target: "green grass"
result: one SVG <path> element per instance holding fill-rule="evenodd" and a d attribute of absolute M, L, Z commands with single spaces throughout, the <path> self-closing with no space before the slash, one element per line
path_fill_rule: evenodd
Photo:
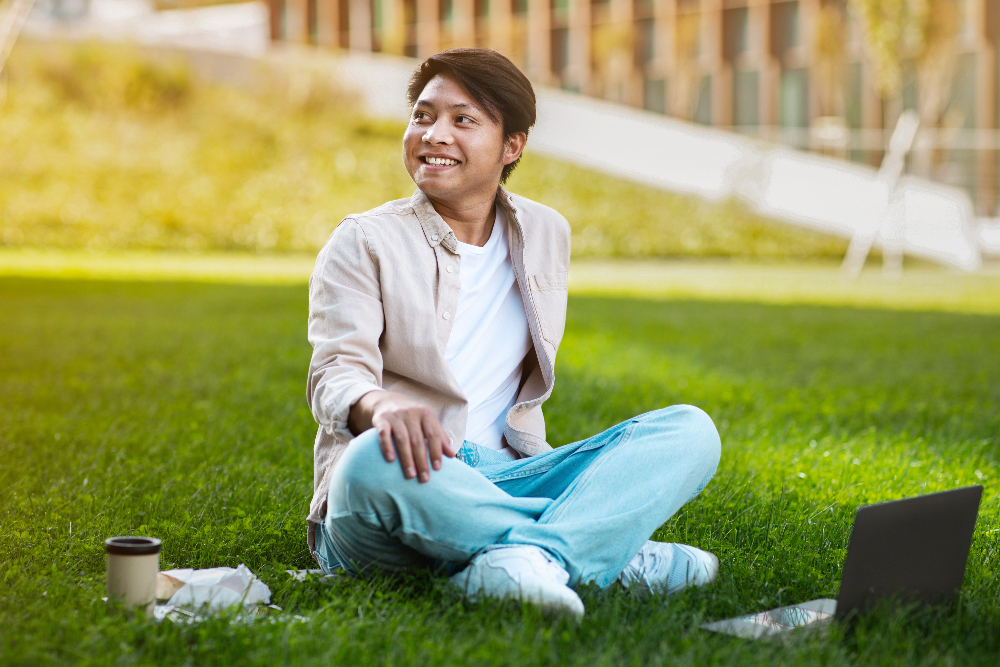
<path fill-rule="evenodd" d="M 704 407 L 717 422 L 724 444 L 721 468 L 705 492 L 657 532 L 656 539 L 685 541 L 716 552 L 723 563 L 717 584 L 664 599 L 640 600 L 620 590 L 582 590 L 588 613 L 579 627 L 517 604 L 468 605 L 437 580 L 418 575 L 391 580 L 293 583 L 282 570 L 311 566 L 304 542 L 304 518 L 311 489 L 312 422 L 304 401 L 306 294 L 302 286 L 2 278 L 0 292 L 0 664 L 392 665 L 652 665 L 669 664 L 852 665 L 995 664 L 1000 647 L 1000 484 L 997 479 L 1000 448 L 1000 315 L 826 306 L 571 296 L 567 332 L 559 357 L 557 390 L 546 408 L 551 441 L 558 444 L 582 438 L 642 411 L 682 401 Z M 699 622 L 836 593 L 853 511 L 861 504 L 972 484 L 983 483 L 985 491 L 962 595 L 956 605 L 907 615 L 888 609 L 847 630 L 780 643 L 753 643 L 700 631 Z M 283 612 L 251 622 L 224 616 L 193 626 L 133 620 L 102 603 L 105 536 L 144 532 L 164 539 L 163 568 L 247 564 L 269 584 Z"/>
<path fill-rule="evenodd" d="M 410 196 L 415 189 L 401 164 L 401 124 L 371 121 L 358 111 L 352 95 L 315 76 L 269 77 L 262 73 L 259 92 L 202 84 L 182 64 L 161 56 L 156 63 L 130 47 L 20 42 L 10 61 L 6 102 L 0 106 L 0 245 L 15 246 L 108 249 L 242 250 L 316 253 L 343 215 L 367 210 L 385 201 Z M 757 216 L 736 202 L 713 204 L 616 179 L 531 153 L 530 149 L 509 184 L 513 191 L 557 208 L 573 227 L 573 251 L 576 256 L 840 257 L 847 241 L 783 225 Z"/>

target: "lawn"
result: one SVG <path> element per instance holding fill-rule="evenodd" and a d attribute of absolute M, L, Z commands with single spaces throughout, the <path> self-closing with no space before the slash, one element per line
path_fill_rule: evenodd
<path fill-rule="evenodd" d="M 1000 648 L 1000 482 L 1000 312 L 961 313 L 937 310 L 586 295 L 572 295 L 554 398 L 545 406 L 552 443 L 572 442 L 645 410 L 685 401 L 711 413 L 723 436 L 723 459 L 717 476 L 702 495 L 656 532 L 655 539 L 685 541 L 719 554 L 722 565 L 716 585 L 666 598 L 638 599 L 619 589 L 581 591 L 588 611 L 580 626 L 515 603 L 471 605 L 430 577 L 295 583 L 282 570 L 309 567 L 304 519 L 311 490 L 312 421 L 303 396 L 309 349 L 305 339 L 305 286 L 3 277 L 0 285 L 0 665 L 90 664 L 299 665 L 709 665 L 995 664 Z M 985 491 L 962 595 L 956 605 L 907 615 L 886 609 L 848 627 L 783 643 L 753 643 L 700 631 L 699 622 L 818 597 L 835 597 L 853 513 L 860 504 L 981 483 Z M 282 611 L 252 622 L 225 616 L 193 626 L 131 619 L 103 603 L 104 537 L 132 532 L 164 539 L 163 568 L 246 564 L 266 581 Z"/>

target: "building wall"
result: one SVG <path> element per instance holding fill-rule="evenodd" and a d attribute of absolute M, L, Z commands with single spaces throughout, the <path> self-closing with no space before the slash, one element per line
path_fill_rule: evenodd
<path fill-rule="evenodd" d="M 893 127 L 897 114 L 921 95 L 910 67 L 901 101 L 884 103 L 875 85 L 875 73 L 866 55 L 860 28 L 847 9 L 847 0 L 270 0 L 272 38 L 345 49 L 382 52 L 422 58 L 445 49 L 461 46 L 491 47 L 510 57 L 533 81 L 701 123 L 725 127 L 806 148 L 838 152 L 851 159 L 878 164 L 882 155 L 880 130 Z M 956 0 L 963 8 L 954 74 L 941 122 L 968 129 L 997 129 L 1000 62 L 1000 0 Z M 915 159 L 915 171 L 969 188 L 981 213 L 995 214 L 999 151 L 991 149 L 937 149 Z M 844 127 L 852 138 L 850 147 L 831 148 L 816 144 L 814 128 L 825 124 Z"/>

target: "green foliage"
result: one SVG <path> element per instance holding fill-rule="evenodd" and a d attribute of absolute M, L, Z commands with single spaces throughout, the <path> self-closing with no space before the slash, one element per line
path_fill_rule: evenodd
<path fill-rule="evenodd" d="M 199 83 L 180 63 L 152 59 L 129 47 L 36 45 L 21 42 L 10 61 L 8 99 L 0 110 L 0 244 L 93 249 L 130 248 L 206 250 L 316 251 L 341 218 L 411 194 L 414 188 L 400 162 L 402 124 L 371 120 L 356 111 L 352 97 L 314 74 L 269 80 L 257 93 Z M 512 190 L 557 208 L 571 221 L 575 255 L 666 256 L 840 256 L 847 245 L 843 240 L 785 227 L 751 214 L 737 203 L 711 204 L 611 178 L 529 153 L 510 181 Z"/>
<path fill-rule="evenodd" d="M 1000 648 L 1000 513 L 998 471 L 1000 404 L 1000 316 L 827 307 L 573 297 L 558 366 L 558 387 L 545 409 L 552 442 L 572 442 L 641 412 L 679 402 L 698 404 L 714 417 L 724 440 L 722 466 L 707 490 L 657 532 L 656 539 L 684 541 L 717 552 L 723 565 L 716 585 L 663 599 L 638 599 L 619 589 L 582 591 L 588 613 L 579 627 L 517 604 L 468 605 L 439 580 L 419 573 L 396 579 L 295 583 L 282 570 L 312 566 L 305 548 L 304 518 L 312 488 L 311 447 L 315 428 L 304 402 L 306 292 L 302 287 L 2 279 L 0 287 L 0 596 L 0 664 L 395 665 L 872 665 L 994 664 Z M 983 483 L 985 492 L 961 600 L 954 606 L 908 614 L 886 608 L 855 627 L 780 643 L 749 643 L 700 631 L 699 622 L 836 593 L 853 512 L 861 504 L 970 484 Z M 103 603 L 103 538 L 126 533 L 151 533 L 164 539 L 163 567 L 248 566 L 263 577 L 283 611 L 251 622 L 227 615 L 193 626 L 133 620 Z"/>
<path fill-rule="evenodd" d="M 924 73 L 921 95 L 935 98 L 945 95 L 951 85 L 950 76 L 954 53 L 958 49 L 961 8 L 960 0 L 849 0 L 851 10 L 859 17 L 868 58 L 874 66 L 877 89 L 885 99 L 895 99 L 900 95 L 904 84 L 904 62 L 912 59 Z M 926 119 L 936 122 L 937 117 Z"/>
<path fill-rule="evenodd" d="M 192 93 L 192 83 L 189 70 L 182 61 L 159 63 L 137 57 L 129 51 L 117 49 L 123 57 L 113 57 L 116 53 L 109 54 L 107 47 L 96 44 L 89 44 L 73 49 L 47 49 L 38 53 L 34 62 L 34 73 L 51 95 L 48 101 L 56 106 L 63 101 L 89 109 L 111 111 L 134 110 L 150 113 L 174 109 L 189 101 Z"/>
<path fill-rule="evenodd" d="M 852 10 L 860 17 L 865 39 L 866 53 L 873 64 L 875 69 L 877 86 L 883 97 L 894 98 L 902 88 L 902 71 L 903 47 L 908 25 L 912 24 L 911 17 L 914 9 L 922 9 L 926 3 L 921 0 L 850 0 Z"/>

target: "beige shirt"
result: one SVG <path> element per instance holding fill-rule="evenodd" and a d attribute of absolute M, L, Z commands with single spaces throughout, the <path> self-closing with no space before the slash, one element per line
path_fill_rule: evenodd
<path fill-rule="evenodd" d="M 324 518 L 331 471 L 352 437 L 347 425 L 350 407 L 367 392 L 380 389 L 401 393 L 430 406 L 457 447 L 464 441 L 468 403 L 444 358 L 458 299 L 461 271 L 456 236 L 419 189 L 410 199 L 397 200 L 362 214 L 345 217 L 320 253 L 310 283 L 308 337 L 313 349 L 306 392 L 311 410 L 319 426 L 314 448 L 314 493 L 308 518 L 310 550 L 314 549 L 314 526 Z M 525 357 L 520 389 L 514 406 L 508 413 L 504 433 L 507 443 L 524 458 L 549 451 L 541 405 L 551 394 L 554 384 L 554 361 L 565 327 L 571 230 L 564 217 L 548 207 L 499 189 L 496 202 L 506 214 L 510 253 L 534 348 Z"/>

